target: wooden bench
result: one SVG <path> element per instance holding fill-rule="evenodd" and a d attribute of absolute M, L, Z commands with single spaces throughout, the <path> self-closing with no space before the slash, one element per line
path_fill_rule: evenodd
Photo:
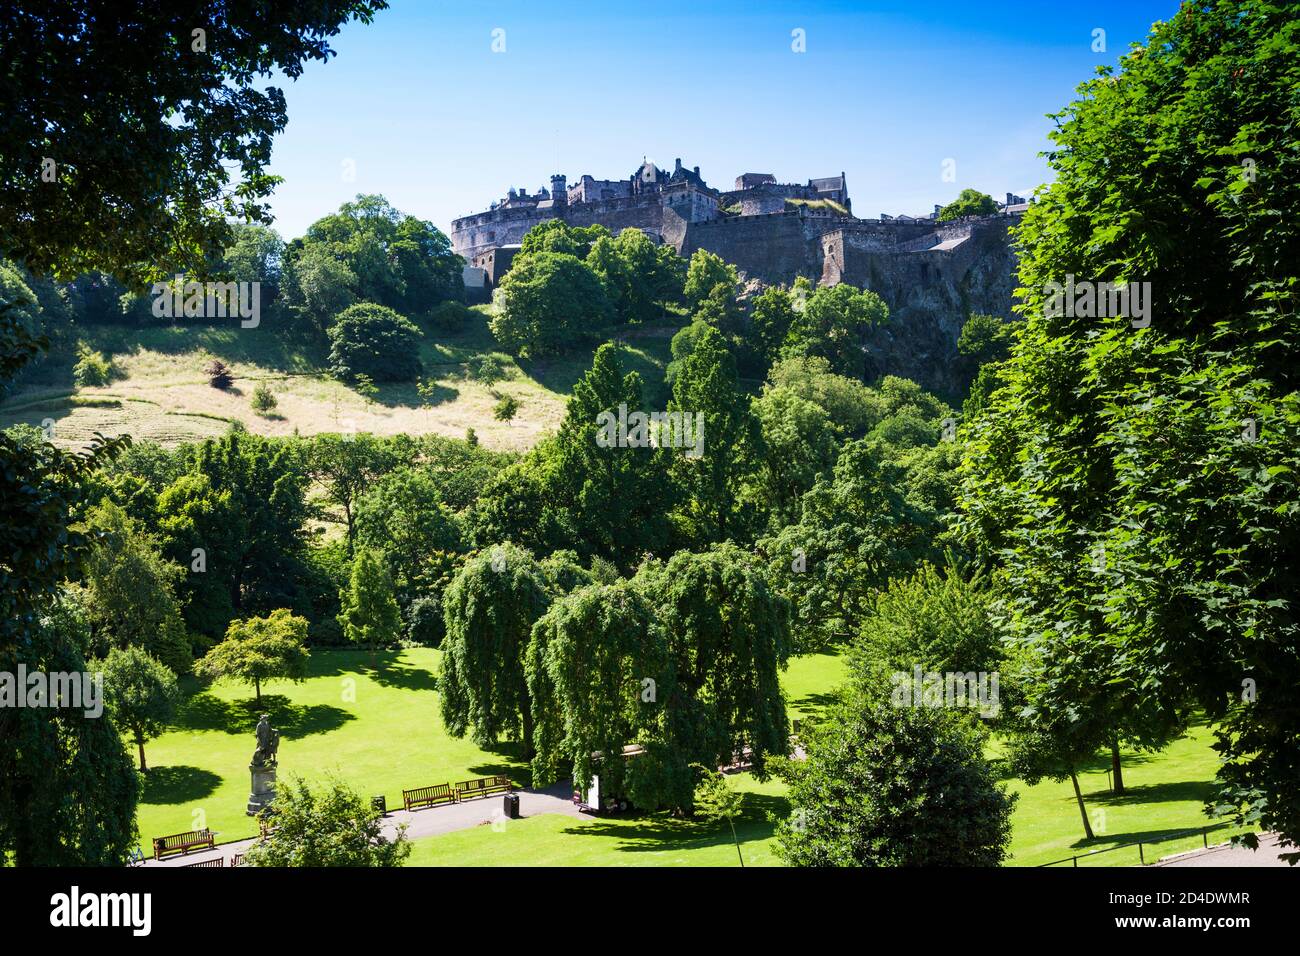
<path fill-rule="evenodd" d="M 512 792 L 514 788 L 508 777 L 501 775 L 482 777 L 457 783 L 456 788 L 459 799 L 463 800 L 469 797 L 485 796 L 495 793 L 507 793 Z"/>
<path fill-rule="evenodd" d="M 403 800 L 406 811 L 410 811 L 418 806 L 429 806 L 445 802 L 452 803 L 456 802 L 458 798 L 457 790 L 449 783 L 407 790 L 403 790 Z"/>
<path fill-rule="evenodd" d="M 273 817 L 267 813 L 267 815 L 258 815 L 259 833 L 261 839 L 265 839 L 276 831 Z"/>
<path fill-rule="evenodd" d="M 197 831 L 190 831 L 156 838 L 152 840 L 155 860 L 160 860 L 167 854 L 179 852 L 185 854 L 197 847 L 215 848 L 214 837 L 210 830 L 205 829 Z"/>
<path fill-rule="evenodd" d="M 236 853 L 232 857 L 230 866 L 233 868 L 243 866 L 244 862 L 245 854 L 241 853 Z"/>
<path fill-rule="evenodd" d="M 180 868 L 194 868 L 209 867 L 224 868 L 224 857 L 217 857 L 212 859 L 188 864 L 183 864 Z"/>

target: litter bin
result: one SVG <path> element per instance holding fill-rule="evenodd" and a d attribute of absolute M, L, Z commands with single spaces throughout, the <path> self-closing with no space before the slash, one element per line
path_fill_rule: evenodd
<path fill-rule="evenodd" d="M 504 805 L 503 809 L 504 815 L 507 819 L 518 819 L 520 816 L 520 802 L 518 794 L 511 793 L 504 796 Z"/>
<path fill-rule="evenodd" d="M 376 795 L 371 798 L 372 809 L 376 810 L 382 815 L 386 815 L 386 797 L 383 795 Z"/>

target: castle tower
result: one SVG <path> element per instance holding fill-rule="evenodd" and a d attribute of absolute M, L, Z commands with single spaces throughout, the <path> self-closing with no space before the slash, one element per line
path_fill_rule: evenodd
<path fill-rule="evenodd" d="M 555 174 L 551 176 L 551 194 L 554 208 L 558 211 L 567 206 L 567 195 L 566 176 L 562 174 Z"/>

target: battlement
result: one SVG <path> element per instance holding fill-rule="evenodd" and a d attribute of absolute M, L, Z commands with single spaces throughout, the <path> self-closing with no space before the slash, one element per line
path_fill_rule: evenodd
<path fill-rule="evenodd" d="M 678 157 L 671 173 L 644 158 L 640 166 L 624 180 L 599 180 L 585 173 L 568 186 L 565 175 L 552 175 L 550 192 L 543 187 L 533 194 L 512 188 L 486 210 L 453 220 L 451 236 L 454 250 L 470 261 L 492 248 L 519 243 L 533 225 L 558 217 L 577 225 L 601 224 L 616 232 L 626 228 L 640 228 L 660 241 L 672 243 L 680 253 L 687 225 L 731 218 L 791 214 L 806 218 L 830 219 L 852 214 L 844 175 L 780 185 L 771 174 L 744 174 L 736 179 L 737 188 L 723 193 L 707 185 L 698 166 L 687 168 Z M 791 204 L 804 204 L 792 211 Z"/>

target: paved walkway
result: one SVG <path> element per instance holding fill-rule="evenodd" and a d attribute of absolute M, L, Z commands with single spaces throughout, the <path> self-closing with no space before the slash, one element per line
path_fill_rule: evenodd
<path fill-rule="evenodd" d="M 414 839 L 456 831 L 504 820 L 502 793 L 455 804 L 444 804 L 412 811 L 401 809 L 391 810 L 384 819 L 386 836 L 393 837 L 399 824 L 408 823 L 407 838 Z M 519 797 L 521 818 L 550 813 L 576 817 L 580 813 L 572 801 L 572 786 L 565 782 L 543 790 L 515 790 Z M 178 867 L 222 857 L 228 867 L 233 855 L 243 853 L 255 842 L 255 837 L 220 845 L 214 850 L 195 851 L 185 855 L 178 854 L 159 861 L 148 860 L 145 865 L 156 867 Z"/>
<path fill-rule="evenodd" d="M 1205 849 L 1196 850 L 1163 859 L 1154 865 L 1164 867 L 1285 867 L 1290 865 L 1277 857 L 1280 852 L 1295 851 L 1296 847 L 1281 848 L 1277 834 L 1262 834 L 1259 849 L 1255 851 L 1227 843 Z"/>

